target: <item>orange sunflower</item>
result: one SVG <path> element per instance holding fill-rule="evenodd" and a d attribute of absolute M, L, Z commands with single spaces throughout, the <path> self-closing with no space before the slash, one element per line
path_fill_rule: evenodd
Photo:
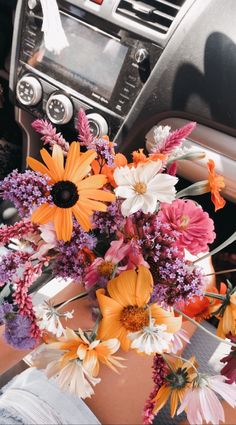
<path fill-rule="evenodd" d="M 64 157 L 62 149 L 55 144 L 53 148 L 52 157 L 44 148 L 40 152 L 43 160 L 46 166 L 31 157 L 27 158 L 28 164 L 33 170 L 49 176 L 51 188 L 50 193 L 48 193 L 48 202 L 43 204 L 32 213 L 31 221 L 40 224 L 45 224 L 50 221 L 54 222 L 55 229 L 58 240 L 69 241 L 71 238 L 73 226 L 72 216 L 74 215 L 76 219 L 85 231 L 89 231 L 91 227 L 90 217 L 94 211 L 106 211 L 107 207 L 102 201 L 111 202 L 115 200 L 115 195 L 107 191 L 100 190 L 107 181 L 106 176 L 101 174 L 94 176 L 86 177 L 91 169 L 90 165 L 96 156 L 96 151 L 90 150 L 84 153 L 80 153 L 80 144 L 74 141 L 70 146 L 65 166 L 64 165 Z"/>
<path fill-rule="evenodd" d="M 216 175 L 215 170 L 215 164 L 213 160 L 209 160 L 207 165 L 209 173 L 208 178 L 208 182 L 211 194 L 211 199 L 215 207 L 215 211 L 224 207 L 226 202 L 219 192 L 225 187 L 224 177 L 220 175 Z"/>
<path fill-rule="evenodd" d="M 138 272 L 132 270 L 124 271 L 117 277 L 109 281 L 107 289 L 110 297 L 106 296 L 104 288 L 97 290 L 96 294 L 103 318 L 100 322 L 98 332 L 98 338 L 103 339 L 118 338 L 121 344 L 122 349 L 126 351 L 130 349 L 131 342 L 127 335 L 131 332 L 135 332 L 139 331 L 149 324 L 149 313 L 153 319 L 156 325 L 166 325 L 166 331 L 170 333 L 177 332 L 181 327 L 182 317 L 175 317 L 173 312 L 166 311 L 156 304 L 147 306 L 153 289 L 153 280 L 151 272 L 145 266 L 139 266 Z"/>
<path fill-rule="evenodd" d="M 171 369 L 170 373 L 165 377 L 166 381 L 159 389 L 156 395 L 152 401 L 155 402 L 153 413 L 156 414 L 162 409 L 167 402 L 170 396 L 170 408 L 171 418 L 175 415 L 179 402 L 182 402 L 185 391 L 192 386 L 192 384 L 197 375 L 197 371 L 196 370 L 197 364 L 193 355 L 188 361 L 184 361 L 181 359 L 175 359 L 175 363 L 171 363 Z"/>

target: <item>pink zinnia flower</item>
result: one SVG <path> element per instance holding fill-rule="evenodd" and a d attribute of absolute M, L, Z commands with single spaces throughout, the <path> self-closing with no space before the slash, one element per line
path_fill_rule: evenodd
<path fill-rule="evenodd" d="M 130 246 L 124 243 L 123 239 L 119 239 L 119 240 L 111 242 L 111 246 L 106 253 L 104 258 L 100 257 L 95 259 L 91 265 L 87 267 L 87 272 L 85 278 L 85 285 L 86 289 L 90 289 L 92 287 L 102 279 L 108 281 L 112 276 L 116 269 L 116 274 L 126 269 L 126 267 L 117 267 L 118 263 L 126 256 Z"/>
<path fill-rule="evenodd" d="M 162 222 L 170 224 L 173 229 L 179 232 L 180 236 L 177 241 L 179 248 L 186 248 L 191 254 L 196 255 L 202 252 L 208 251 L 208 244 L 214 241 L 215 237 L 213 220 L 209 217 L 208 213 L 204 212 L 201 207 L 197 206 L 193 201 L 189 200 L 185 201 L 185 200 L 178 199 L 169 204 L 162 204 L 162 208 L 158 215 Z"/>
<path fill-rule="evenodd" d="M 177 412 L 180 415 L 185 409 L 190 425 L 201 425 L 206 422 L 215 425 L 219 425 L 220 421 L 225 421 L 224 409 L 223 408 L 215 393 L 219 394 L 226 402 L 234 408 L 236 405 L 236 387 L 228 384 L 224 382 L 225 378 L 219 375 L 215 376 L 206 376 L 202 375 L 197 378 L 198 380 L 193 388 L 186 391 L 181 405 Z"/>

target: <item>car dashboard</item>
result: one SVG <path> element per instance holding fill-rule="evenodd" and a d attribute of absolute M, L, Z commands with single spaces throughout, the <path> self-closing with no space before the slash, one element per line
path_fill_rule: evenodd
<path fill-rule="evenodd" d="M 234 20 L 236 5 L 234 0 L 148 0 L 58 0 L 64 30 L 69 36 L 70 47 L 57 57 L 46 53 L 43 44 L 41 28 L 42 14 L 39 0 L 19 0 L 16 8 L 10 75 L 11 96 L 16 108 L 17 119 L 24 131 L 24 143 L 25 153 L 36 154 L 39 145 L 31 129 L 31 122 L 36 118 L 48 118 L 63 131 L 71 132 L 72 136 L 76 130 L 78 110 L 83 106 L 89 119 L 92 132 L 98 136 L 106 131 L 117 144 L 119 151 L 129 152 L 140 147 L 144 147 L 146 135 L 154 125 L 170 125 L 173 129 L 190 121 L 196 121 L 198 125 L 187 142 L 202 150 L 215 160 L 218 173 L 224 175 L 226 181 L 225 196 L 232 201 L 236 202 L 236 175 L 235 171 L 236 145 L 235 73 L 236 63 L 236 37 Z M 177 173 L 188 180 L 195 181 L 206 177 L 205 160 L 192 162 L 183 160 Z"/>

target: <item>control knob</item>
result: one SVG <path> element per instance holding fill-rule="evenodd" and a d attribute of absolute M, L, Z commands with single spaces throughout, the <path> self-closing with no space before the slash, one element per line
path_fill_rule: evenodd
<path fill-rule="evenodd" d="M 16 89 L 17 98 L 20 103 L 24 105 L 31 106 L 35 105 L 41 100 L 42 96 L 42 88 L 41 84 L 38 79 L 34 77 L 29 75 L 25 75 L 19 80 L 17 84 Z"/>
<path fill-rule="evenodd" d="M 46 107 L 46 111 L 47 115 L 51 122 L 55 124 L 67 124 L 71 119 L 73 115 L 73 105 L 71 101 L 66 95 L 62 94 L 54 94 L 52 95 L 51 95 L 47 102 Z"/>
<path fill-rule="evenodd" d="M 138 64 L 140 64 L 144 62 L 144 61 L 148 59 L 149 55 L 148 51 L 144 48 L 140 48 L 136 51 L 135 55 L 135 59 Z"/>
<path fill-rule="evenodd" d="M 108 126 L 107 122 L 103 116 L 97 113 L 90 113 L 86 115 L 89 123 L 90 129 L 91 132 L 94 137 L 101 137 L 108 134 Z"/>

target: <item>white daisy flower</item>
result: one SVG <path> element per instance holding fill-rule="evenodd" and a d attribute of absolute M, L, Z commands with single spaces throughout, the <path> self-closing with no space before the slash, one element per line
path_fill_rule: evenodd
<path fill-rule="evenodd" d="M 157 161 L 151 161 L 144 164 L 139 164 L 135 169 L 134 167 L 130 168 L 128 166 L 116 168 L 114 174 L 115 181 L 118 187 L 115 190 L 116 196 L 127 199 L 121 204 L 121 211 L 124 216 L 128 216 L 140 210 L 146 213 L 154 213 L 156 209 L 158 201 L 167 203 L 171 203 L 175 198 L 175 192 L 176 194 L 175 185 L 178 180 L 177 178 L 166 174 L 161 174 L 160 171 L 163 163 L 159 160 Z"/>
<path fill-rule="evenodd" d="M 131 348 L 136 349 L 140 352 L 142 352 L 148 355 L 155 353 L 161 354 L 170 350 L 170 344 L 172 340 L 173 336 L 171 333 L 166 332 L 167 326 L 163 324 L 164 325 L 155 325 L 155 322 L 152 318 L 149 326 L 145 327 L 141 330 L 137 332 L 129 333 L 128 338 L 132 341 Z"/>
<path fill-rule="evenodd" d="M 70 312 L 60 313 L 52 306 L 50 302 L 45 301 L 44 303 L 34 307 L 38 325 L 41 330 L 46 330 L 51 333 L 55 335 L 58 337 L 62 336 L 64 333 L 64 328 L 61 323 L 61 318 L 63 317 L 67 319 L 72 319 L 73 317 L 73 311 Z"/>
<path fill-rule="evenodd" d="M 155 126 L 147 133 L 146 138 L 146 148 L 149 153 L 151 153 L 158 148 L 159 145 L 163 145 L 161 144 L 166 140 L 170 133 L 171 129 L 171 127 L 167 126 L 163 126 L 159 125 L 161 126 Z"/>

